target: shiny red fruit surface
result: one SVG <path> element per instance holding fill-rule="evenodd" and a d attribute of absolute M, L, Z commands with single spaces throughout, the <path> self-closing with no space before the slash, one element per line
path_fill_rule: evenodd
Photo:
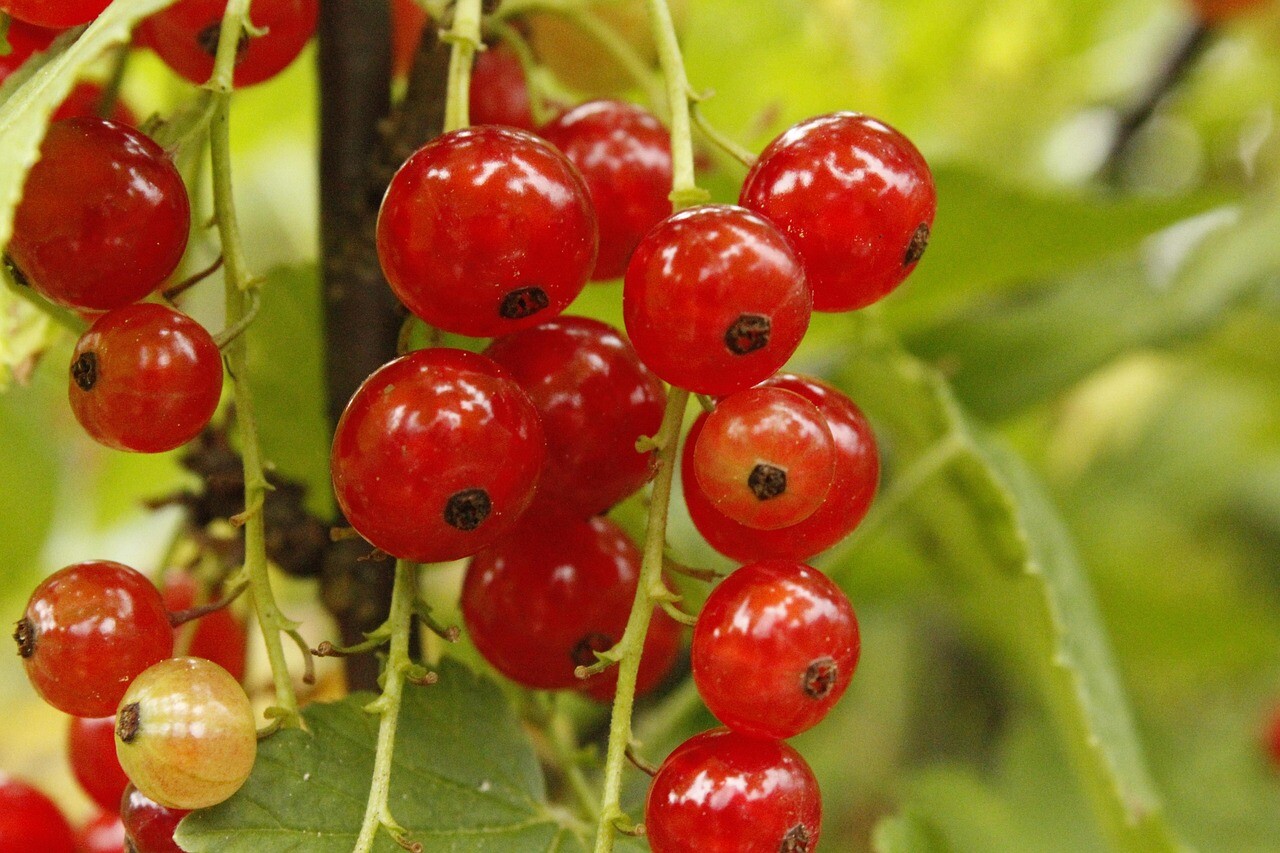
<path fill-rule="evenodd" d="M 651 784 L 645 811 L 645 826 L 652 853 L 812 853 L 817 847 L 821 825 L 821 801 L 817 781 L 804 759 L 786 743 L 744 736 L 722 728 L 698 734 L 678 746 L 665 760 Z"/>
<path fill-rule="evenodd" d="M 218 404 L 223 380 L 221 353 L 210 335 L 200 324 L 180 312 L 155 303 L 138 303 L 103 314 L 78 341 L 72 356 L 68 391 L 72 412 L 91 437 L 108 447 L 137 452 L 160 452 L 175 448 L 195 437 L 210 420 Z"/>
<path fill-rule="evenodd" d="M 173 633 L 159 592 L 145 576 L 123 564 L 107 561 L 92 561 L 73 564 L 51 575 L 35 588 L 14 636 L 28 676 L 38 693 L 53 706 L 75 717 L 102 717 L 113 713 L 133 678 L 149 666 L 172 655 Z"/>
<path fill-rule="evenodd" d="M 495 340 L 484 353 L 504 367 L 529 395 L 539 413 L 547 439 L 547 457 L 531 513 L 585 518 L 603 512 L 641 487 L 652 476 L 652 452 L 638 453 L 635 443 L 638 437 L 655 434 L 662 420 L 666 394 L 661 381 L 640 362 L 629 342 L 613 327 L 590 318 L 563 316 Z"/>
<path fill-rule="evenodd" d="M 792 374 L 779 374 L 762 383 L 762 387 L 780 388 L 800 395 L 816 406 L 825 418 L 836 447 L 836 470 L 826 498 L 813 514 L 796 524 L 773 530 L 753 529 L 732 520 L 716 509 L 698 484 L 689 452 L 682 456 L 681 474 L 685 500 L 695 526 L 713 548 L 732 559 L 745 563 L 768 559 L 806 560 L 834 545 L 855 529 L 869 510 L 879 479 L 879 456 L 870 424 L 855 404 L 839 390 L 816 379 Z M 686 442 L 696 445 L 707 415 L 700 415 L 689 431 Z"/>
<path fill-rule="evenodd" d="M 58 807 L 45 795 L 35 788 L 0 771 L 0 853 L 74 853 L 75 841 L 72 829 Z"/>
<path fill-rule="evenodd" d="M 813 293 L 815 311 L 846 311 L 864 307 L 886 296 L 912 271 L 926 247 L 936 208 L 936 191 L 928 165 L 913 144 L 898 131 L 869 116 L 841 111 L 807 120 L 788 129 L 766 147 L 744 181 L 738 202 L 766 217 L 785 233 L 802 263 Z"/>
<path fill-rule="evenodd" d="M 626 330 L 642 361 L 666 382 L 699 393 L 719 395 L 741 390 L 763 380 L 780 368 L 797 348 L 810 322 L 811 296 L 799 264 L 781 233 L 758 215 L 738 206 L 708 205 L 684 210 L 664 220 L 646 235 L 633 254 L 625 274 L 623 305 Z"/>
<path fill-rule="evenodd" d="M 110 811 L 102 812 L 79 830 L 76 835 L 76 853 L 126 853 L 125 848 L 126 839 L 123 824 L 118 814 L 119 797 Z"/>
<path fill-rule="evenodd" d="M 599 223 L 600 247 L 592 279 L 605 280 L 621 277 L 634 250 L 645 234 L 671 213 L 672 162 L 669 132 L 656 117 L 639 106 L 619 101 L 603 100 L 585 103 L 559 116 L 540 131 L 542 135 L 560 149 L 581 172 L 588 187 Z"/>
<path fill-rule="evenodd" d="M 559 151 L 530 133 L 506 127 L 480 126 L 440 135 L 410 157 L 394 176 L 382 203 L 377 225 L 377 244 L 380 261 L 392 289 L 409 310 L 434 327 L 464 335 L 492 338 L 540 323 L 563 311 L 582 289 L 594 265 L 597 243 L 596 219 L 587 191 L 576 169 Z"/>
<path fill-rule="evenodd" d="M 179 638 L 184 631 L 191 631 L 190 643 L 184 654 L 209 660 L 219 665 L 240 682 L 244 681 L 247 659 L 247 636 L 245 623 L 236 615 L 233 607 L 229 606 L 205 615 L 177 629 Z M 183 611 L 196 605 L 197 580 L 188 573 L 176 571 L 165 573 L 162 586 L 162 595 L 166 608 L 171 612 Z M 221 597 L 221 589 L 212 593 L 213 601 Z"/>
<path fill-rule="evenodd" d="M 416 351 L 382 366 L 357 389 L 336 427 L 331 457 L 334 489 L 343 513 L 355 529 L 373 545 L 394 556 L 419 562 L 437 562 L 470 556 L 505 535 L 531 501 L 544 460 L 546 443 L 536 409 L 528 396 L 502 368 L 485 356 L 459 350 L 441 348 Z"/>
<path fill-rule="evenodd" d="M 512 680 L 535 689 L 583 688 L 587 684 L 574 675 L 576 666 L 596 663 L 594 652 L 610 649 L 623 634 L 636 592 L 641 558 L 637 547 L 615 523 L 600 517 L 586 521 L 558 520 L 553 525 L 536 519 L 519 526 L 511 536 L 475 556 L 467 570 L 460 604 L 469 635 L 487 661 Z M 641 692 L 654 686 L 673 662 L 679 627 L 664 614 L 656 614 L 646 645 L 656 640 L 649 671 L 636 689 Z"/>
<path fill-rule="evenodd" d="M 74 776 L 82 788 L 100 808 L 113 813 L 117 811 L 128 780 L 116 756 L 114 737 L 115 716 L 93 718 L 73 717 L 70 721 L 67 740 L 68 759 Z"/>
<path fill-rule="evenodd" d="M 100 14 L 109 4 L 110 0 L 0 0 L 0 11 L 6 12 L 16 19 L 37 26 L 51 28 L 66 28 L 90 22 Z"/>
<path fill-rule="evenodd" d="M 493 45 L 475 55 L 469 97 L 469 117 L 472 125 L 502 125 L 532 132 L 537 130 L 531 110 L 529 94 L 522 66 L 514 52 L 502 45 Z"/>
<path fill-rule="evenodd" d="M 76 118 L 51 124 L 41 148 L 41 158 L 27 176 L 23 198 L 15 213 L 13 235 L 7 251 L 27 282 L 46 298 L 73 309 L 103 311 L 133 303 L 151 293 L 176 268 L 185 250 L 190 222 L 190 207 L 184 184 L 169 156 L 144 134 L 124 125 L 98 118 Z"/>
<path fill-rule="evenodd" d="M 788 739 L 818 724 L 845 692 L 859 659 L 860 638 L 856 616 L 845 594 L 821 572 L 801 563 L 777 560 L 745 565 L 721 582 L 709 596 L 695 626 L 692 649 L 693 678 L 707 707 L 723 723 L 736 732 L 771 739 Z"/>
<path fill-rule="evenodd" d="M 137 853 L 184 853 L 173 839 L 177 825 L 189 812 L 185 810 L 165 808 L 147 797 L 130 784 L 120 805 L 120 815 L 128 838 Z"/>
<path fill-rule="evenodd" d="M 193 83 L 204 84 L 211 76 L 219 39 L 221 22 L 226 6 L 225 0 L 180 0 L 175 4 L 144 20 L 138 29 L 138 39 L 156 52 L 171 69 Z M 251 22 L 266 33 L 256 36 L 242 35 L 235 60 L 234 83 L 237 87 L 252 85 L 272 78 L 292 63 L 310 39 L 315 29 L 319 7 L 318 0 L 254 0 L 250 14 Z"/>

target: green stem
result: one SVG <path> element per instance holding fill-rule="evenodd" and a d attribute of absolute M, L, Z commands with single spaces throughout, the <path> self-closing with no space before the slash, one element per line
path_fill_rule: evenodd
<path fill-rule="evenodd" d="M 709 194 L 697 186 L 690 114 L 691 91 L 671 13 L 666 0 L 646 0 L 653 35 L 658 51 L 660 67 L 666 84 L 667 101 L 670 109 L 670 123 L 673 165 L 673 185 L 670 197 L 675 210 L 705 202 L 709 199 Z"/>
<path fill-rule="evenodd" d="M 620 660 L 604 772 L 604 788 L 595 846 L 596 853 L 609 853 L 613 850 L 615 823 L 624 817 L 620 804 L 622 775 L 626 762 L 626 750 L 632 735 L 631 724 L 637 678 L 644 641 L 657 598 L 666 592 L 662 577 L 668 512 L 681 429 L 689 396 L 688 390 L 672 387 L 669 393 L 664 417 L 656 438 L 657 471 L 652 489 L 644 551 L 637 592 L 623 637 L 614 649 Z"/>
<path fill-rule="evenodd" d="M 408 841 L 406 831 L 395 820 L 390 810 L 389 799 L 396 733 L 406 674 L 413 665 L 409 653 L 411 626 L 418 593 L 418 564 L 405 560 L 397 560 L 389 620 L 391 636 L 384 674 L 383 693 L 365 708 L 367 712 L 381 714 L 371 786 L 361 829 L 352 853 L 371 853 L 380 827 L 385 828 L 400 845 L 411 850 L 421 850 L 422 846 Z"/>
<path fill-rule="evenodd" d="M 452 44 L 448 76 L 444 131 L 448 132 L 468 127 L 470 123 L 469 110 L 471 71 L 476 52 L 482 48 L 481 33 L 481 23 L 482 17 L 481 0 L 457 0 L 451 29 L 442 38 Z"/>

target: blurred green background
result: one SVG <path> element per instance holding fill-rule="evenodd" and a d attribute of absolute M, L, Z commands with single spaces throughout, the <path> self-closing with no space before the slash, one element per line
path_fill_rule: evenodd
<path fill-rule="evenodd" d="M 909 134 L 934 166 L 941 201 L 932 244 L 915 275 L 885 303 L 855 316 L 819 316 L 792 367 L 826 376 L 848 390 L 874 420 L 886 460 L 881 499 L 862 531 L 817 562 L 848 590 L 863 623 L 863 663 L 835 715 L 795 744 L 820 772 L 826 805 L 825 850 L 1034 851 L 1162 849 L 1163 825 L 1145 811 L 1161 801 L 1174 835 L 1203 851 L 1280 851 L 1280 777 L 1264 746 L 1264 729 L 1280 702 L 1280 3 L 1219 26 L 1195 66 L 1140 133 L 1114 177 L 1097 178 L 1119 111 L 1138 98 L 1193 23 L 1189 7 L 1169 0 L 689 0 L 683 38 L 693 86 L 716 91 L 703 110 L 719 128 L 756 150 L 790 122 L 835 108 L 872 113 Z M 175 519 L 140 504 L 185 482 L 172 457 L 138 457 L 101 450 L 78 432 L 62 397 L 69 338 L 63 336 L 29 377 L 0 394 L 0 608 L 15 620 L 38 578 L 76 559 L 111 558 L 156 570 Z M 276 82 L 239 95 L 235 109 L 236 183 L 251 263 L 274 273 L 253 341 L 267 455 L 284 473 L 307 480 L 323 506 L 326 452 L 315 350 L 315 119 L 312 53 Z M 88 809 L 65 770 L 59 716 L 40 705 L 13 655 L 0 658 L 0 768 L 38 778 L 79 816 Z M 637 725 L 653 756 L 711 721 L 676 695 Z M 170 108 L 190 94 L 144 55 L 133 63 L 125 91 L 141 110 Z M 723 565 L 697 538 L 677 500 L 672 545 L 689 563 Z M 584 295 L 582 310 L 619 321 L 618 287 L 604 284 Z M 718 162 L 704 181 L 721 200 L 733 200 L 742 169 Z M 0 302 L 1 355 L 18 347 L 24 314 Z M 304 582 L 287 587 L 294 612 L 315 614 L 307 637 L 327 632 Z M 201 310 L 217 325 L 215 294 Z M 190 265 L 211 254 L 206 236 Z"/>

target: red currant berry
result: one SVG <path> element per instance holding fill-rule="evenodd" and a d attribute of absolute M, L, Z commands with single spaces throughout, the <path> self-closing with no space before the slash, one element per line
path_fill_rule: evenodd
<path fill-rule="evenodd" d="M 41 27 L 54 28 L 65 28 L 87 23 L 97 17 L 109 4 L 110 0 L 0 0 L 0 11 L 6 12 L 15 19 Z"/>
<path fill-rule="evenodd" d="M 60 34 L 61 30 L 32 25 L 18 19 L 11 19 L 6 35 L 10 49 L 8 55 L 0 55 L 0 83 L 28 60 L 34 54 L 46 50 L 54 39 Z"/>
<path fill-rule="evenodd" d="M 654 610 L 643 644 L 635 691 L 635 697 L 643 696 L 658 687 L 671 672 L 679 652 L 683 628 L 663 611 Z M 612 703 L 616 693 L 618 677 L 618 667 L 614 666 L 581 682 L 579 691 L 600 703 Z M 606 648 L 596 648 L 598 652 Z M 595 663 L 594 658 L 587 663 Z"/>
<path fill-rule="evenodd" d="M 122 820 L 114 807 L 111 811 L 101 813 L 82 828 L 76 835 L 76 853 L 125 853 L 126 838 Z"/>
<path fill-rule="evenodd" d="M 597 244 L 596 218 L 585 186 L 575 167 L 551 145 L 527 132 L 505 127 L 481 126 L 444 134 L 420 149 L 395 174 L 384 198 L 377 224 L 377 245 L 382 267 L 394 292 L 414 314 L 438 329 L 478 337 L 498 336 L 537 324 L 563 311 L 582 289 L 593 267 Z"/>
<path fill-rule="evenodd" d="M 669 133 L 657 118 L 638 106 L 619 101 L 605 100 L 588 102 L 560 116 L 542 129 L 541 134 L 559 148 L 583 174 L 599 220 L 600 248 L 592 279 L 603 280 L 622 277 L 630 257 L 643 236 L 672 212 L 668 196 L 672 183 L 672 163 Z"/>
<path fill-rule="evenodd" d="M 51 121 L 55 122 L 67 119 L 82 117 L 93 118 L 98 117 L 105 93 L 104 88 L 96 83 L 88 82 L 81 82 L 76 84 L 72 91 L 52 115 Z M 138 118 L 124 102 L 118 98 L 112 103 L 108 119 L 116 123 L 133 127 L 138 126 Z"/>
<path fill-rule="evenodd" d="M 761 385 L 791 391 L 811 401 L 824 416 L 835 442 L 836 468 L 831 487 L 821 506 L 809 517 L 793 525 L 773 530 L 753 529 L 732 520 L 716 509 L 701 488 L 693 469 L 693 455 L 686 452 L 682 457 L 682 479 L 686 503 L 695 526 L 712 547 L 731 558 L 744 563 L 762 559 L 805 560 L 837 543 L 855 529 L 869 509 L 879 478 L 879 457 L 871 427 L 856 405 L 838 390 L 816 379 L 792 374 L 778 374 Z M 701 415 L 694 423 L 685 444 L 697 444 L 707 416 Z"/>
<path fill-rule="evenodd" d="M 926 248 L 936 208 L 936 192 L 928 164 L 908 139 L 893 128 L 865 115 L 843 112 L 811 118 L 787 130 L 766 147 L 744 181 L 739 203 L 764 215 L 786 234 L 802 263 L 813 294 L 815 311 L 846 311 L 863 307 L 885 297 L 911 272 Z"/>
<path fill-rule="evenodd" d="M 257 738 L 253 710 L 242 686 L 223 669 L 206 659 L 186 657 L 163 660 L 136 676 L 120 703 L 115 728 L 117 756 L 128 777 L 147 797 L 170 809 L 202 809 L 223 802 L 238 790 L 250 774 L 256 755 Z"/>
<path fill-rule="evenodd" d="M 793 525 L 812 515 L 825 499 L 835 474 L 837 450 L 825 418 L 813 403 L 793 392 L 779 388 L 761 387 L 738 392 L 722 399 L 704 421 L 696 442 L 686 442 L 684 453 L 693 455 L 692 467 L 699 486 L 715 508 L 738 523 L 757 529 L 775 529 Z"/>
<path fill-rule="evenodd" d="M 185 250 L 190 222 L 189 202 L 183 182 L 172 161 L 159 146 L 135 129 L 104 119 L 77 118 L 51 124 L 41 149 L 41 157 L 27 176 L 23 198 L 16 211 L 8 254 L 32 287 L 50 300 L 75 309 L 102 311 L 126 305 L 147 296 L 175 269 Z"/>
<path fill-rule="evenodd" d="M 712 205 L 688 209 L 669 217 L 647 234 L 636 249 L 626 271 L 623 298 L 625 327 L 642 361 L 667 382 L 700 394 L 727 394 L 751 386 L 777 371 L 797 348 L 809 324 L 811 297 L 800 267 L 781 233 L 758 215 L 739 207 Z"/>
<path fill-rule="evenodd" d="M 41 853 L 74 853 L 75 840 L 72 829 L 58 807 L 44 794 L 22 781 L 0 772 L 0 853 L 26 853 L 37 850 Z"/>
<path fill-rule="evenodd" d="M 139 39 L 154 51 L 176 73 L 196 84 L 205 84 L 212 74 L 227 0 L 182 0 L 143 21 L 139 28 Z M 318 14 L 318 0 L 254 0 L 249 16 L 254 26 L 266 32 L 260 36 L 242 33 L 237 49 L 233 85 L 240 87 L 256 84 L 272 78 L 293 62 L 314 33 Z"/>
<path fill-rule="evenodd" d="M 563 316 L 495 340 L 484 353 L 509 371 L 517 383 L 527 391 L 539 413 L 547 439 L 547 455 L 531 513 L 568 515 L 584 518 L 601 513 L 640 488 L 652 476 L 652 453 L 638 453 L 635 443 L 639 437 L 656 433 L 661 422 L 665 403 L 665 390 L 660 380 L 640 362 L 629 342 L 614 328 L 589 318 Z"/>
<path fill-rule="evenodd" d="M 596 663 L 595 652 L 610 649 L 623 634 L 636 592 L 641 558 L 638 549 L 615 523 L 600 517 L 586 521 L 564 520 L 554 524 L 524 523 L 509 537 L 476 555 L 466 572 L 460 604 L 468 633 L 485 659 L 506 676 L 523 685 L 537 689 L 564 689 L 584 686 L 574 673 L 576 666 Z M 674 648 L 669 649 L 665 662 L 654 659 L 660 671 L 650 674 L 649 688 L 660 679 L 674 658 Z M 654 615 L 670 622 L 664 613 Z"/>
<path fill-rule="evenodd" d="M 474 353 L 440 348 L 415 351 L 382 367 L 359 386 L 336 427 L 332 453 L 333 482 L 339 505 L 352 526 L 370 543 L 394 556 L 419 562 L 440 562 L 472 555 L 505 534 L 531 502 L 545 455 L 545 440 L 537 412 L 526 393 L 491 359 Z"/>
<path fill-rule="evenodd" d="M 108 561 L 91 561 L 71 565 L 51 575 L 36 587 L 14 635 L 30 681 L 47 703 L 72 716 L 97 717 L 113 713 L 134 676 L 172 653 L 173 633 L 160 594 L 146 577 L 125 565 Z"/>
<path fill-rule="evenodd" d="M 692 736 L 666 758 L 651 784 L 645 812 L 645 826 L 652 853 L 812 853 L 817 847 L 821 823 L 821 802 L 817 781 L 804 759 L 785 743 L 748 737 L 722 728 Z"/>
<path fill-rule="evenodd" d="M 181 849 L 173 839 L 178 823 L 188 814 L 188 810 L 166 808 L 147 797 L 131 784 L 127 789 L 120 805 L 120 815 L 129 841 L 133 846 L 130 853 L 182 853 Z"/>
<path fill-rule="evenodd" d="M 128 451 L 159 452 L 173 449 L 191 440 L 207 425 L 218 404 L 222 386 L 222 363 L 220 351 L 207 331 L 194 320 L 166 306 L 152 303 L 139 303 L 107 312 L 96 321 L 77 343 L 70 368 L 69 397 L 73 413 L 89 435 L 106 446 Z"/>
<path fill-rule="evenodd" d="M 787 739 L 818 724 L 845 692 L 859 659 L 860 639 L 855 612 L 843 592 L 822 573 L 799 562 L 774 560 L 743 566 L 720 583 L 709 596 L 695 626 L 692 650 L 693 678 L 704 701 L 716 718 L 738 733 L 773 739 Z"/>
<path fill-rule="evenodd" d="M 117 811 L 128 780 L 116 756 L 114 741 L 115 716 L 92 718 L 72 717 L 68 731 L 67 746 L 68 758 L 73 774 L 85 792 L 103 809 L 112 812 Z"/>
<path fill-rule="evenodd" d="M 490 47 L 476 55 L 472 72 L 469 102 L 470 121 L 474 125 L 502 125 L 535 132 L 536 126 L 531 110 L 530 99 L 523 69 L 517 56 L 509 48 L 499 45 Z"/>
<path fill-rule="evenodd" d="M 243 683 L 247 658 L 247 635 L 245 625 L 228 606 L 199 617 L 191 627 L 194 631 L 185 653 L 189 656 L 203 658 L 218 664 L 238 681 Z M 172 613 L 189 609 L 195 605 L 197 589 L 196 579 L 187 573 L 177 571 L 164 574 L 162 595 L 166 608 Z M 221 590 L 215 590 L 213 598 L 217 598 Z"/>
<path fill-rule="evenodd" d="M 429 20 L 426 10 L 415 0 L 391 0 L 393 76 L 399 80 L 407 77 L 413 65 L 415 55 L 425 28 Z"/>

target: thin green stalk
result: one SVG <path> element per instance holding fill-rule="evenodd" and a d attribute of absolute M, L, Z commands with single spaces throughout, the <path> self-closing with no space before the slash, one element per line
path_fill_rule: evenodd
<path fill-rule="evenodd" d="M 452 27 L 442 38 L 452 44 L 448 74 L 444 132 L 467 128 L 470 124 L 469 109 L 471 73 L 475 53 L 482 48 L 481 33 L 481 23 L 482 17 L 481 0 L 457 0 Z"/>
<path fill-rule="evenodd" d="M 365 708 L 367 712 L 381 714 L 371 786 L 362 825 L 352 853 L 372 853 L 379 828 L 385 828 L 400 845 L 410 850 L 422 851 L 422 845 L 409 841 L 407 831 L 396 822 L 389 808 L 390 786 L 398 718 L 407 674 L 415 667 L 409 655 L 411 626 L 418 594 L 418 564 L 405 560 L 397 560 L 389 621 L 391 636 L 384 674 L 383 693 Z"/>
<path fill-rule="evenodd" d="M 626 764 L 626 749 L 632 738 L 631 724 L 637 678 L 644 641 L 655 605 L 655 599 L 665 592 L 662 575 L 667 519 L 681 429 L 689 396 L 688 390 L 672 387 L 669 393 L 663 420 L 656 437 L 657 470 L 651 496 L 645 545 L 637 592 L 623 637 L 614 648 L 619 660 L 619 669 L 604 770 L 604 787 L 595 847 L 596 853 L 609 853 L 613 850 L 615 825 L 626 818 L 620 804 L 623 769 Z"/>
<path fill-rule="evenodd" d="M 675 210 L 705 202 L 709 197 L 708 193 L 697 186 L 690 111 L 691 92 L 673 20 L 666 0 L 646 0 L 653 36 L 658 50 L 660 67 L 666 84 L 667 100 L 669 105 L 673 166 L 673 186 L 670 198 Z"/>

